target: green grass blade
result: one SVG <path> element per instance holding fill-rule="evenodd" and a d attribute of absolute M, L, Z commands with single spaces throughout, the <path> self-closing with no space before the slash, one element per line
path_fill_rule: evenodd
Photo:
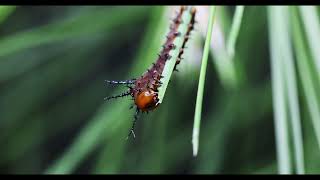
<path fill-rule="evenodd" d="M 294 147 L 295 150 L 296 170 L 298 174 L 304 174 L 305 170 L 304 165 L 304 156 L 303 143 L 301 126 L 300 111 L 298 97 L 297 86 L 296 73 L 292 50 L 291 45 L 290 34 L 287 32 L 290 32 L 289 21 L 289 14 L 288 7 L 282 7 L 282 16 L 279 16 L 279 20 L 281 25 L 279 36 L 283 39 L 278 43 L 282 42 L 281 47 L 282 58 L 281 59 L 282 64 L 281 66 L 285 73 L 286 93 L 287 97 L 290 116 L 289 120 L 291 121 Z"/>
<path fill-rule="evenodd" d="M 195 112 L 194 120 L 194 124 L 192 138 L 193 155 L 197 157 L 198 152 L 199 142 L 199 137 L 201 118 L 201 114 L 203 97 L 205 80 L 206 71 L 208 58 L 209 56 L 210 43 L 212 34 L 213 24 L 214 22 L 215 6 L 211 6 L 210 9 L 209 19 L 208 23 L 207 34 L 204 49 L 201 63 L 201 67 L 199 80 L 197 96 Z"/>
<path fill-rule="evenodd" d="M 271 72 L 272 80 L 273 102 L 274 116 L 275 130 L 277 154 L 278 166 L 278 172 L 281 174 L 288 174 L 292 172 L 291 167 L 290 152 L 288 131 L 287 116 L 286 111 L 285 92 L 284 81 L 280 62 L 282 57 L 279 44 L 279 40 L 281 40 L 281 26 L 282 21 L 280 19 L 282 15 L 282 11 L 281 7 L 270 6 L 272 7 L 268 7 L 268 21 L 270 44 L 269 43 L 271 54 Z"/>
<path fill-rule="evenodd" d="M 0 24 L 4 22 L 11 13 L 15 11 L 14 10 L 17 8 L 14 6 L 0 6 Z"/>
<path fill-rule="evenodd" d="M 90 12 L 84 13 L 76 17 L 66 18 L 66 20 L 56 22 L 52 23 L 26 31 L 16 33 L 9 36 L 0 38 L 0 57 L 1 57 L 15 53 L 19 51 L 38 46 L 72 39 L 73 38 L 80 38 L 85 36 L 89 37 L 96 33 L 103 33 L 105 30 L 110 32 L 116 29 L 115 27 L 121 27 L 121 22 L 129 21 L 133 19 L 139 18 L 146 13 L 146 9 L 142 7 L 128 8 L 122 8 L 120 7 L 107 10 L 104 8 L 100 8 Z M 106 17 L 117 20 L 110 21 L 106 21 Z M 96 21 L 92 21 L 93 18 Z"/>
<path fill-rule="evenodd" d="M 315 6 L 300 6 L 299 8 L 300 10 L 302 19 L 304 24 L 305 30 L 313 58 L 313 59 L 318 71 L 318 77 L 316 78 L 320 78 L 320 51 L 319 53 L 320 47 L 319 38 L 315 38 L 320 36 L 320 24 L 319 17 L 317 14 L 317 10 Z"/>
<path fill-rule="evenodd" d="M 159 93 L 158 97 L 159 99 L 159 103 L 162 103 L 165 93 L 175 66 L 177 59 L 179 54 L 180 48 L 176 48 L 176 49 L 170 52 L 171 57 L 172 61 L 170 61 L 166 62 L 162 73 L 163 79 L 161 79 L 162 84 L 159 88 Z M 177 45 L 175 46 L 178 47 L 182 47 L 183 42 L 184 40 L 184 36 L 186 33 L 188 29 L 188 23 L 182 23 L 179 27 L 178 30 L 182 35 L 174 40 L 173 44 Z M 183 22 L 190 22 L 191 18 L 191 13 L 189 13 L 191 7 L 188 7 L 188 8 L 182 16 L 182 18 Z"/>
<path fill-rule="evenodd" d="M 239 32 L 241 25 L 244 10 L 244 6 L 237 6 L 235 12 L 233 19 L 233 20 L 229 36 L 227 43 L 227 51 L 231 58 L 233 58 L 235 51 L 235 46 L 236 42 Z"/>
<path fill-rule="evenodd" d="M 213 63 L 219 79 L 224 88 L 229 90 L 233 89 L 234 90 L 240 85 L 241 77 L 237 75 L 241 74 L 241 69 L 236 69 L 235 58 L 228 53 L 227 46 L 225 42 L 227 40 L 227 36 L 225 36 L 226 29 L 228 29 L 229 35 L 233 33 L 232 38 L 229 38 L 229 47 L 235 46 L 236 41 L 238 32 L 237 32 L 240 28 L 240 20 L 243 20 L 239 16 L 239 9 L 236 16 L 233 20 L 232 29 L 229 27 L 229 23 L 231 27 L 231 23 L 232 19 L 228 17 L 228 13 L 225 7 L 221 6 L 217 12 L 214 33 L 211 42 L 211 54 L 213 58 L 211 58 L 211 63 Z M 202 35 L 205 39 L 206 33 L 206 23 L 204 19 L 200 26 L 201 28 Z M 231 45 L 232 41 L 234 42 L 234 45 Z"/>
<path fill-rule="evenodd" d="M 103 135 L 107 135 L 105 132 L 107 128 L 108 134 L 112 134 L 116 132 L 116 130 L 120 127 L 122 122 L 120 121 L 107 120 L 109 115 L 115 119 L 122 119 L 125 115 L 120 113 L 116 111 L 113 111 L 109 108 L 108 110 L 98 114 L 95 118 L 93 122 L 90 122 L 76 138 L 74 141 L 64 154 L 51 166 L 46 170 L 45 174 L 61 174 L 70 173 L 92 149 L 98 145 L 102 139 L 104 139 L 107 137 L 102 137 Z M 126 103 L 120 103 L 115 105 L 116 108 L 123 112 L 128 108 L 122 105 Z"/>
<path fill-rule="evenodd" d="M 293 13 L 292 22 L 293 34 L 294 46 L 297 57 L 297 65 L 302 85 L 302 86 L 306 99 L 308 110 L 311 116 L 311 118 L 315 132 L 319 148 L 320 148 L 320 103 L 317 99 L 317 93 L 315 85 L 312 81 L 312 72 L 311 68 L 308 63 L 308 59 L 309 61 L 312 59 L 308 54 L 307 44 L 305 42 L 303 38 L 303 30 L 300 25 L 299 23 L 299 19 L 297 13 Z"/>

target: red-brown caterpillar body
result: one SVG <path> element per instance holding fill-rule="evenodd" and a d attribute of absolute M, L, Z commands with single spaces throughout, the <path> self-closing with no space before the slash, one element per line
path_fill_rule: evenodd
<path fill-rule="evenodd" d="M 170 30 L 167 36 L 166 42 L 164 43 L 163 48 L 158 57 L 155 63 L 140 77 L 136 79 L 121 81 L 111 81 L 107 80 L 105 81 L 111 84 L 123 84 L 128 86 L 129 90 L 119 95 L 105 98 L 107 100 L 130 95 L 133 97 L 134 102 L 136 106 L 136 112 L 134 117 L 134 121 L 130 132 L 128 137 L 132 134 L 135 138 L 134 131 L 134 126 L 136 122 L 139 112 L 147 112 L 156 108 L 159 104 L 158 93 L 158 89 L 161 85 L 160 79 L 162 78 L 161 74 L 162 74 L 165 64 L 171 57 L 169 52 L 176 48 L 180 48 L 179 54 L 174 68 L 176 71 L 176 66 L 180 63 L 185 46 L 189 38 L 191 32 L 194 28 L 196 10 L 193 6 L 189 11 L 191 15 L 191 21 L 187 24 L 188 28 L 186 34 L 182 37 L 184 38 L 183 43 L 181 47 L 177 47 L 173 44 L 175 39 L 182 35 L 178 30 L 179 26 L 183 23 L 182 16 L 189 8 L 182 6 L 176 16 L 173 20 L 173 22 L 170 26 Z"/>

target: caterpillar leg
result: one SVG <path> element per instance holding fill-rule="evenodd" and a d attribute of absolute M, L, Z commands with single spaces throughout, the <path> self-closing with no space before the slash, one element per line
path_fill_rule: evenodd
<path fill-rule="evenodd" d="M 135 138 L 135 134 L 134 131 L 135 125 L 137 121 L 139 113 L 139 109 L 137 107 L 136 110 L 134 117 L 134 120 L 132 126 L 128 135 L 127 136 L 126 140 L 128 140 L 128 139 L 132 134 L 134 139 Z"/>
<path fill-rule="evenodd" d="M 104 100 L 116 99 L 117 98 L 127 96 L 132 94 L 130 92 L 127 92 L 117 95 L 103 98 L 105 99 Z"/>
<path fill-rule="evenodd" d="M 136 80 L 135 79 L 131 79 L 131 80 L 118 81 L 110 80 L 105 80 L 105 82 L 107 82 L 109 84 L 134 84 Z"/>

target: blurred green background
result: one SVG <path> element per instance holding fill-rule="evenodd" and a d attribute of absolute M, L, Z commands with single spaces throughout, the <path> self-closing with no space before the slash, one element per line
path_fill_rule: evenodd
<path fill-rule="evenodd" d="M 148 114 L 143 114 L 136 124 L 136 139 L 125 140 L 133 119 L 134 109 L 128 109 L 132 103 L 130 96 L 106 102 L 102 98 L 124 92 L 126 88 L 106 85 L 104 80 L 121 80 L 138 77 L 147 69 L 156 58 L 164 39 L 172 13 L 168 13 L 168 8 L 176 9 L 180 7 L 153 6 L 35 6 L 15 7 L 0 7 L 0 173 L 108 173 L 112 174 L 131 173 L 137 174 L 154 173 L 185 174 L 202 173 L 278 173 L 278 166 L 272 88 L 270 42 L 270 18 L 267 7 L 251 6 L 245 7 L 240 30 L 237 40 L 232 67 L 217 64 L 218 57 L 212 53 L 209 60 L 206 77 L 200 136 L 199 155 L 193 158 L 191 140 L 201 56 L 205 36 L 201 35 L 200 25 L 192 34 L 196 37 L 189 40 L 185 61 L 178 66 L 180 72 L 173 75 L 164 100 L 160 107 Z M 320 153 L 315 134 L 318 115 L 311 116 L 308 95 L 305 90 L 306 85 L 301 81 L 299 65 L 296 60 L 295 71 L 303 138 L 305 173 L 320 173 Z M 308 55 L 306 68 L 311 78 L 315 94 L 313 107 L 319 107 L 320 102 L 319 91 L 319 72 L 314 64 L 317 59 L 311 58 L 313 51 L 308 42 L 308 31 L 303 33 L 300 32 L 304 49 L 294 49 L 294 58 L 299 59 L 299 51 Z M 232 6 L 225 7 L 217 6 L 215 26 L 219 26 L 226 39 L 229 32 L 235 10 Z M 295 16 L 298 27 L 303 28 L 303 20 L 296 6 L 290 9 L 290 18 Z M 293 143 L 291 139 L 289 159 L 294 162 Z M 234 78 L 228 78 L 227 71 L 234 71 Z M 319 35 L 314 38 L 319 42 L 312 45 L 320 44 Z M 315 23 L 319 22 L 319 7 L 317 7 L 318 19 Z M 315 115 L 320 109 L 314 109 Z"/>

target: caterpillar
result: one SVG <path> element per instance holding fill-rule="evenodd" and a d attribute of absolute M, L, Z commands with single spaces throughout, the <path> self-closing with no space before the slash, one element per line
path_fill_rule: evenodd
<path fill-rule="evenodd" d="M 104 98 L 106 100 L 114 99 L 127 96 L 132 96 L 134 104 L 131 108 L 135 105 L 136 109 L 132 126 L 127 138 L 128 139 L 132 134 L 135 139 L 134 128 L 140 112 L 148 112 L 155 109 L 159 106 L 158 89 L 161 85 L 161 78 L 163 78 L 161 75 L 163 71 L 165 64 L 171 57 L 169 54 L 170 51 L 177 48 L 173 43 L 176 38 L 183 35 L 178 31 L 179 26 L 184 23 L 182 19 L 183 13 L 190 13 L 191 17 L 190 22 L 187 22 L 187 29 L 186 33 L 183 37 L 184 39 L 182 45 L 179 50 L 178 58 L 175 65 L 174 70 L 177 71 L 177 65 L 181 62 L 185 47 L 188 40 L 191 32 L 194 28 L 195 20 L 196 9 L 194 7 L 190 8 L 190 9 L 182 5 L 176 16 L 172 21 L 168 35 L 166 36 L 166 40 L 161 50 L 156 61 L 141 77 L 128 80 L 119 81 L 109 80 L 104 81 L 109 84 L 121 85 L 125 85 L 129 88 L 127 91 L 121 94 Z"/>

